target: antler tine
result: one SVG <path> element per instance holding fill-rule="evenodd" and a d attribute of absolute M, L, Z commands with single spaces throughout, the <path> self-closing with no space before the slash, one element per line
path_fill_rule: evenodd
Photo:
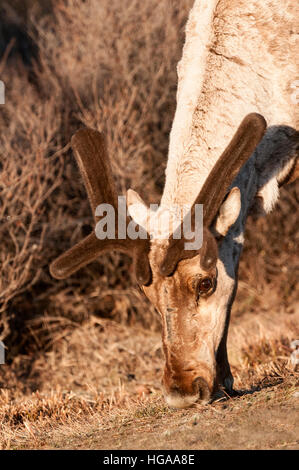
<path fill-rule="evenodd" d="M 78 130 L 72 138 L 71 142 L 75 157 L 85 185 L 94 217 L 96 221 L 95 212 L 96 208 L 99 204 L 104 203 L 110 204 L 115 208 L 117 204 L 117 198 L 115 186 L 113 179 L 111 167 L 107 151 L 104 135 L 97 131 L 89 128 Z"/>
<path fill-rule="evenodd" d="M 95 213 L 96 209 L 99 204 L 103 203 L 112 205 L 117 211 L 117 195 L 111 169 L 109 158 L 106 149 L 105 140 L 102 134 L 95 130 L 86 128 L 78 131 L 72 138 L 72 146 L 87 192 L 95 221 L 98 222 Z M 148 256 L 150 245 L 148 238 L 134 240 L 128 239 L 109 239 L 99 240 L 96 236 L 95 232 L 93 232 L 67 251 L 54 261 L 50 266 L 50 272 L 52 276 L 58 279 L 66 278 L 77 271 L 82 267 L 98 258 L 101 253 L 114 250 L 123 252 L 133 257 L 137 281 L 141 284 L 146 284 L 150 282 L 151 278 L 151 273 Z"/>
<path fill-rule="evenodd" d="M 63 279 L 72 275 L 82 267 L 98 258 L 101 253 L 115 250 L 123 252 L 127 254 L 133 255 L 137 281 L 143 285 L 148 284 L 151 278 L 151 273 L 148 261 L 149 243 L 144 243 L 148 240 L 140 240 L 138 241 L 128 240 L 126 245 L 123 240 L 105 240 L 99 241 L 94 232 L 93 232 L 81 241 L 57 258 L 50 266 L 50 274 L 57 279 Z"/>
<path fill-rule="evenodd" d="M 99 241 L 96 237 L 95 233 L 93 232 L 73 247 L 68 250 L 51 263 L 50 268 L 50 272 L 53 277 L 57 279 L 63 279 L 68 277 L 85 265 L 90 262 L 96 259 L 99 255 Z"/>
<path fill-rule="evenodd" d="M 205 227 L 209 227 L 215 217 L 224 198 L 231 184 L 241 168 L 251 155 L 263 137 L 267 126 L 264 117 L 256 113 L 251 113 L 245 117 L 231 141 L 211 171 L 203 187 L 193 205 L 192 209 L 194 213 L 195 204 L 203 204 L 203 218 Z"/>

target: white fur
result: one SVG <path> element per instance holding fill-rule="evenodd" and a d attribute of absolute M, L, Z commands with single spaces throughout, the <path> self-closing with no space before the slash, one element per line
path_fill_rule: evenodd
<path fill-rule="evenodd" d="M 265 116 L 268 126 L 266 135 L 236 182 L 243 196 L 242 209 L 244 221 L 255 196 L 260 196 L 265 213 L 271 211 L 279 197 L 278 184 L 281 176 L 290 166 L 290 160 L 299 148 L 290 137 L 298 125 L 299 118 L 296 104 L 293 99 L 293 85 L 298 77 L 296 58 L 299 52 L 295 42 L 298 37 L 298 24 L 295 4 L 289 0 L 251 0 L 196 0 L 190 14 L 186 28 L 186 39 L 181 60 L 178 65 L 177 107 L 170 136 L 169 150 L 165 186 L 161 201 L 161 207 L 170 209 L 173 205 L 192 205 L 213 166 L 226 147 L 240 123 L 248 113 L 257 112 Z M 155 217 L 160 217 L 160 210 Z"/>
<path fill-rule="evenodd" d="M 218 0 L 211 0 L 202 2 L 196 1 L 190 13 L 189 19 L 186 28 L 186 42 L 184 47 L 182 59 L 178 65 L 178 76 L 177 107 L 170 138 L 167 174 L 164 193 L 161 203 L 162 205 L 174 202 L 173 198 L 167 196 L 169 190 L 173 195 L 178 193 L 180 180 L 175 176 L 182 171 L 185 171 L 181 164 L 182 163 L 181 156 L 188 154 L 192 135 L 192 123 L 194 112 L 200 97 L 205 77 L 205 65 L 208 53 L 208 44 L 211 38 L 212 32 L 212 25 L 214 10 Z M 190 200 L 185 202 L 193 203 Z"/>
<path fill-rule="evenodd" d="M 198 401 L 198 395 L 184 396 L 181 395 L 177 393 L 178 394 L 170 395 L 165 394 L 164 396 L 167 404 L 167 405 L 172 408 L 176 408 L 178 409 L 190 407 Z M 202 400 L 201 404 L 205 404 L 209 401 L 203 402 Z"/>
<path fill-rule="evenodd" d="M 218 1 L 204 0 L 196 0 L 188 21 L 183 56 L 178 67 L 178 82 L 177 108 L 171 132 L 165 186 L 161 204 L 168 205 L 176 202 L 192 204 L 212 167 L 228 144 L 235 131 L 247 113 L 258 112 L 264 115 L 270 128 L 258 155 L 259 162 L 269 160 L 277 152 L 273 142 L 280 137 L 279 130 L 270 126 L 283 126 L 298 127 L 298 112 L 292 98 L 292 85 L 298 77 L 296 62 L 298 51 L 295 41 L 298 24 L 295 14 L 295 8 L 291 1 L 267 0 L 222 0 Z M 275 183 L 277 174 L 282 168 L 277 162 L 277 167 L 267 188 L 261 191 L 266 212 L 272 209 L 278 197 L 278 189 Z M 264 186 L 263 181 L 258 182 L 258 173 L 255 182 L 257 191 Z M 290 155 L 292 151 L 291 141 L 286 141 Z M 253 166 L 250 171 L 256 171 Z"/>

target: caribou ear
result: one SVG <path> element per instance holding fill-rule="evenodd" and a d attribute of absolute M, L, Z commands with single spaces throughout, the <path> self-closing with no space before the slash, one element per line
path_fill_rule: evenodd
<path fill-rule="evenodd" d="M 220 208 L 219 213 L 216 220 L 215 228 L 218 234 L 225 236 L 230 228 L 236 221 L 239 216 L 241 208 L 241 195 L 240 191 L 238 187 L 234 187 L 230 192 L 225 200 L 222 204 Z"/>
<path fill-rule="evenodd" d="M 127 190 L 127 206 L 130 217 L 131 216 L 135 223 L 147 229 L 147 222 L 150 210 L 145 203 L 138 193 L 131 189 Z"/>

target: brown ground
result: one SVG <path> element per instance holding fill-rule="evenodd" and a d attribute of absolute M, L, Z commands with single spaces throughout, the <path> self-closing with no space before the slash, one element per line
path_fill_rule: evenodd
<path fill-rule="evenodd" d="M 131 414 L 123 419 L 118 419 L 102 429 L 97 421 L 91 422 L 88 426 L 84 426 L 75 432 L 64 433 L 58 432 L 51 433 L 50 438 L 42 442 L 41 448 L 86 449 L 192 449 L 200 450 L 219 449 L 298 449 L 298 397 L 294 398 L 294 392 L 286 399 L 286 390 L 282 391 L 272 387 L 263 392 L 256 393 L 228 404 L 222 404 L 182 411 L 160 411 L 161 400 L 157 400 L 150 409 L 137 409 L 135 414 Z"/>
<path fill-rule="evenodd" d="M 298 449 L 298 399 L 294 395 L 294 389 L 291 385 L 288 389 L 282 390 L 274 387 L 236 400 L 230 403 L 220 404 L 182 411 L 172 411 L 164 408 L 160 398 L 153 398 L 150 404 L 142 405 L 120 417 L 111 418 L 108 424 L 103 425 L 100 416 L 93 417 L 88 423 L 84 422 L 69 426 L 60 426 L 42 433 L 38 436 L 29 438 L 23 437 L 23 443 L 17 446 L 13 445 L 9 448 L 26 449 L 75 449 L 79 450 L 94 449 L 184 449 L 195 449 L 199 450 L 210 449 L 248 449 Z"/>
<path fill-rule="evenodd" d="M 132 327 L 125 327 L 107 320 L 95 320 L 81 328 L 77 328 L 54 347 L 54 351 L 40 355 L 32 366 L 30 376 L 24 381 L 16 375 L 26 366 L 26 356 L 15 363 L 16 371 L 6 365 L 7 375 L 2 376 L 3 386 L 0 403 L 1 433 L 0 441 L 2 448 L 19 449 L 178 449 L 296 449 L 299 443 L 298 424 L 298 374 L 292 365 L 290 340 L 298 336 L 299 310 L 297 313 L 281 315 L 272 313 L 259 318 L 255 315 L 244 315 L 242 319 L 233 318 L 230 334 L 229 351 L 238 397 L 217 397 L 213 403 L 205 406 L 198 405 L 187 410 L 172 410 L 165 405 L 160 389 L 160 378 L 163 365 L 159 334 Z M 38 390 L 32 393 L 20 390 L 20 382 L 27 386 L 35 386 Z"/>

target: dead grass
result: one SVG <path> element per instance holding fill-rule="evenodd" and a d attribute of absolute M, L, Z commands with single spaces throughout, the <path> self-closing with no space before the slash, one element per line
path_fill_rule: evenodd
<path fill-rule="evenodd" d="M 295 396 L 298 391 L 299 370 L 295 369 L 290 360 L 291 349 L 290 342 L 298 336 L 298 313 L 290 325 L 287 315 L 273 313 L 272 322 L 280 325 L 279 329 L 274 327 L 266 333 L 262 324 L 256 329 L 252 328 L 249 335 L 242 337 L 242 326 L 249 326 L 251 321 L 256 324 L 260 321 L 256 315 L 252 315 L 243 322 L 239 317 L 233 317 L 229 341 L 233 375 L 239 396 L 228 399 L 224 396 L 216 398 L 213 404 L 182 411 L 171 410 L 166 405 L 161 393 L 160 382 L 163 363 L 160 334 L 156 332 L 149 332 L 139 327 L 128 327 L 109 320 L 93 318 L 88 324 L 74 328 L 69 334 L 56 339 L 47 352 L 41 352 L 31 359 L 28 371 L 28 356 L 20 357 L 11 365 L 1 369 L 2 388 L 0 398 L 0 445 L 4 448 L 128 448 L 136 448 L 136 435 L 142 434 L 145 448 L 153 448 L 153 442 L 167 448 L 178 427 L 189 428 L 194 420 L 204 426 L 208 423 L 215 425 L 220 413 L 223 419 L 239 423 L 245 436 L 248 418 L 248 433 L 251 428 L 251 422 L 273 409 L 278 423 L 280 410 L 285 422 L 284 411 L 286 406 L 293 417 L 298 413 Z M 192 438 L 179 441 L 177 435 L 172 448 L 179 444 L 192 448 Z M 225 445 L 212 429 L 210 445 Z M 162 434 L 161 440 L 152 441 L 148 434 L 159 430 Z M 296 434 L 294 423 L 290 420 L 289 428 Z M 270 442 L 273 436 L 269 430 L 268 437 Z M 251 446 L 258 446 L 257 440 Z M 208 440 L 204 443 L 209 448 Z M 238 342 L 233 341 L 238 336 Z"/>
<path fill-rule="evenodd" d="M 0 447 L 7 448 L 55 446 L 55 431 L 59 447 L 72 435 L 79 437 L 84 421 L 87 434 L 101 425 L 104 431 L 136 421 L 151 425 L 156 418 L 174 419 L 174 412 L 166 409 L 161 397 L 160 382 L 162 363 L 158 316 L 132 282 L 130 260 L 122 255 L 107 255 L 65 281 L 52 280 L 48 271 L 50 261 L 89 232 L 92 219 L 84 188 L 69 147 L 70 136 L 80 127 L 87 125 L 106 132 L 117 187 L 121 195 L 131 186 L 148 202 L 157 202 L 163 187 L 169 133 L 175 108 L 176 65 L 181 55 L 185 20 L 193 0 L 122 0 L 87 0 L 54 0 L 45 7 L 33 0 L 4 2 L 0 5 L 0 79 L 6 83 L 6 105 L 0 107 L 0 241 L 0 338 L 7 346 L 7 365 L 0 367 Z M 281 190 L 281 199 L 275 211 L 265 219 L 248 222 L 246 242 L 240 266 L 240 285 L 233 312 L 229 351 L 237 389 L 262 390 L 261 395 L 249 394 L 238 398 L 242 411 L 250 395 L 256 404 L 270 386 L 281 387 L 278 395 L 287 398 L 295 386 L 298 372 L 290 365 L 290 341 L 298 338 L 298 254 L 297 208 L 298 200 L 298 183 Z M 218 410 L 222 402 L 212 405 Z"/>

